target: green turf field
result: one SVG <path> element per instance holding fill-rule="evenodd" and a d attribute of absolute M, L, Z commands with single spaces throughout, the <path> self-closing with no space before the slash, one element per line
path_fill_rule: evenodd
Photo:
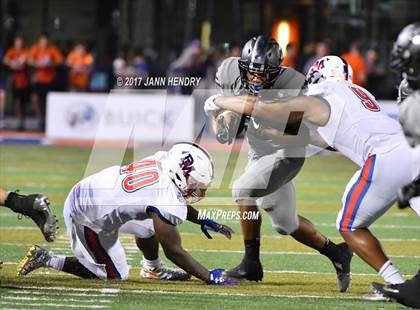
<path fill-rule="evenodd" d="M 0 256 L 5 263 L 0 272 L 0 308 L 11 309 L 27 309 L 38 305 L 43 309 L 56 308 L 181 309 L 196 308 L 259 309 L 273 308 L 282 309 L 332 309 L 345 308 L 362 309 L 371 308 L 376 309 L 401 308 L 393 303 L 365 301 L 362 297 L 370 294 L 370 281 L 382 281 L 371 268 L 355 256 L 352 265 L 352 285 L 347 293 L 337 293 L 335 273 L 328 260 L 290 238 L 281 236 L 271 229 L 269 219 L 263 214 L 262 260 L 265 270 L 264 280 L 260 283 L 246 282 L 236 287 L 220 287 L 208 286 L 197 280 L 182 282 L 149 281 L 138 277 L 140 255 L 131 236 L 125 235 L 121 236 L 131 268 L 129 280 L 125 282 L 80 280 L 72 276 L 45 269 L 37 271 L 24 278 L 17 278 L 16 273 L 17 262 L 25 255 L 27 247 L 35 243 L 46 246 L 57 254 L 70 254 L 61 213 L 64 200 L 72 185 L 83 177 L 90 152 L 89 148 L 25 146 L 0 145 L 0 185 L 9 189 L 20 189 L 22 193 L 42 192 L 48 195 L 55 211 L 59 215 L 61 227 L 57 241 L 48 245 L 29 219 L 24 218 L 20 220 L 9 210 L 0 208 Z M 298 206 L 300 213 L 314 222 L 320 231 L 336 241 L 341 240 L 335 228 L 335 218 L 340 206 L 339 202 L 346 183 L 358 167 L 340 156 L 320 156 L 308 159 L 296 182 Z M 373 226 L 373 230 L 382 241 L 385 248 L 403 274 L 408 276 L 416 273 L 420 265 L 420 220 L 410 211 L 402 211 L 394 208 Z M 199 227 L 189 223 L 180 226 L 184 247 L 190 251 L 195 258 L 209 268 L 221 267 L 230 269 L 241 260 L 242 244 L 239 224 L 236 220 L 224 221 L 237 232 L 231 241 L 217 235 L 211 240 L 206 239 Z M 226 161 L 226 154 L 212 151 L 216 166 L 216 184 L 223 179 L 221 186 L 208 192 L 210 206 L 204 200 L 197 207 L 235 210 L 230 197 L 230 170 L 235 175 L 239 174 L 245 162 L 245 156 L 241 153 L 236 169 L 229 167 L 227 174 L 222 163 Z M 104 151 L 104 162 L 113 155 L 114 149 Z M 126 152 L 125 162 L 132 160 L 131 152 Z"/>

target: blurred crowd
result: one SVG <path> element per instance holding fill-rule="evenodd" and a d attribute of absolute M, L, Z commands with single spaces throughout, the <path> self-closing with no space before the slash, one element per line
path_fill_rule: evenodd
<path fill-rule="evenodd" d="M 60 49 L 49 41 L 48 35 L 42 34 L 34 45 L 30 47 L 26 46 L 23 37 L 17 36 L 14 40 L 13 45 L 4 52 L 2 50 L 2 60 L 5 71 L 1 78 L 2 90 L 0 109 L 0 128 L 4 126 L 4 113 L 5 89 L 9 90 L 6 95 L 10 95 L 14 104 L 14 109 L 18 122 L 17 130 L 24 130 L 25 118 L 27 106 L 31 101 L 34 112 L 38 120 L 38 127 L 42 132 L 45 128 L 45 115 L 46 99 L 48 92 L 55 90 L 63 90 L 60 84 L 60 77 L 65 67 L 68 80 L 68 86 L 64 90 L 77 91 L 86 91 L 89 87 L 89 82 L 92 64 L 94 60 L 91 54 L 87 52 L 84 44 L 76 44 L 65 58 Z M 10 87 L 6 87 L 5 82 L 10 80 Z"/>
<path fill-rule="evenodd" d="M 5 101 L 12 103 L 8 110 L 14 112 L 17 122 L 16 129 L 25 131 L 25 117 L 30 106 L 37 119 L 39 131 L 45 131 L 45 111 L 47 94 L 51 91 L 96 92 L 108 92 L 114 88 L 163 88 L 158 86 L 146 86 L 144 82 L 149 77 L 201 77 L 200 84 L 196 86 L 168 86 L 168 92 L 182 94 L 191 94 L 194 89 L 212 89 L 216 87 L 214 79 L 218 67 L 225 58 L 231 56 L 240 57 L 241 47 L 236 45 L 223 44 L 212 46 L 207 51 L 203 49 L 199 40 L 193 40 L 185 48 L 178 57 L 174 57 L 167 67 L 161 68 L 158 52 L 150 48 L 140 49 L 127 48 L 105 65 L 96 63 L 95 52 L 89 52 L 85 45 L 80 43 L 73 44 L 66 54 L 51 42 L 47 34 L 42 34 L 32 46 L 26 45 L 23 37 L 19 36 L 15 38 L 12 46 L 5 50 L 0 49 L 0 58 L 3 64 L 0 82 L 0 129 L 4 128 Z M 381 60 L 374 48 L 365 49 L 357 42 L 352 42 L 349 47 L 348 51 L 341 55 L 353 68 L 353 78 L 354 82 L 367 88 L 378 98 L 395 98 L 395 78 L 389 71 L 386 59 Z M 328 41 L 308 42 L 301 47 L 290 43 L 284 52 L 285 57 L 282 65 L 292 67 L 305 75 L 315 60 L 329 54 L 336 54 Z M 117 77 L 127 81 L 131 77 L 137 79 L 131 83 L 117 83 Z M 201 96 L 206 97 L 204 91 Z"/>
<path fill-rule="evenodd" d="M 323 41 L 306 43 L 302 48 L 300 52 L 295 44 L 287 44 L 283 65 L 291 67 L 306 75 L 309 69 L 316 60 L 330 54 L 339 55 L 349 63 L 353 69 L 353 83 L 357 84 L 366 88 L 379 99 L 390 99 L 395 98 L 396 88 L 396 76 L 389 70 L 388 59 L 380 59 L 378 52 L 374 47 L 364 48 L 359 42 L 355 41 L 350 44 L 348 50 L 343 53 L 339 53 L 331 48 L 331 43 L 327 40 Z"/>

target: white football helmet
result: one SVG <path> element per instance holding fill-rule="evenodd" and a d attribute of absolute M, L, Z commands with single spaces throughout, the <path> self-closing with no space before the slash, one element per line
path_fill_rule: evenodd
<path fill-rule="evenodd" d="M 204 198 L 206 190 L 210 185 L 212 181 L 214 173 L 214 167 L 211 155 L 202 147 L 197 144 L 188 142 L 175 143 L 168 152 L 166 166 L 168 170 L 168 174 L 172 181 L 173 181 L 189 204 L 197 202 Z"/>
<path fill-rule="evenodd" d="M 353 71 L 350 65 L 343 58 L 336 56 L 329 55 L 321 58 L 314 63 L 309 70 L 306 76 L 306 84 L 314 84 L 319 83 L 325 81 L 347 81 L 352 82 Z"/>

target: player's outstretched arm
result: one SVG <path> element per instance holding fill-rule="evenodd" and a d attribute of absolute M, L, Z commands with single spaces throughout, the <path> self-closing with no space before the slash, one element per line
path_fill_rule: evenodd
<path fill-rule="evenodd" d="M 151 214 L 153 221 L 156 235 L 166 255 L 171 261 L 184 270 L 198 278 L 208 283 L 210 279 L 209 275 L 209 271 L 192 257 L 189 253 L 182 248 L 181 243 L 181 239 L 178 231 L 176 227 L 162 221 L 157 214 Z"/>
<path fill-rule="evenodd" d="M 286 100 L 282 99 L 278 99 L 267 101 L 258 100 L 258 97 L 250 95 L 243 95 L 245 96 L 227 97 L 217 97 L 214 101 L 215 105 L 221 108 L 233 111 L 239 113 L 251 116 L 263 118 L 274 121 L 289 116 L 291 112 L 304 112 L 304 118 L 316 124 L 325 125 L 329 118 L 330 111 L 328 106 L 322 99 L 312 96 L 300 96 L 292 98 Z"/>
<path fill-rule="evenodd" d="M 215 105 L 219 108 L 232 111 L 241 114 L 250 116 L 255 114 L 253 114 L 254 107 L 258 99 L 256 96 L 250 95 L 243 95 L 241 96 L 222 96 L 216 97 L 213 101 Z"/>
<path fill-rule="evenodd" d="M 181 247 L 181 239 L 178 231 L 175 226 L 169 224 L 160 219 L 158 215 L 153 213 L 151 216 L 153 220 L 156 235 L 167 257 L 178 266 L 189 273 L 211 285 L 221 285 L 226 286 L 239 284 L 239 280 L 230 278 L 224 275 L 224 269 L 218 269 L 208 270 L 198 262 L 186 251 Z"/>

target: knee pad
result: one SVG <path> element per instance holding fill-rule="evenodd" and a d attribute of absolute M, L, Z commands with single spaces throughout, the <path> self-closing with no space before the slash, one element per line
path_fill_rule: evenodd
<path fill-rule="evenodd" d="M 284 235 L 289 235 L 291 234 L 298 229 L 298 223 L 286 223 L 282 225 L 279 225 L 272 223 L 272 226 L 279 234 Z"/>
<path fill-rule="evenodd" d="M 271 225 L 279 234 L 284 235 L 289 235 L 298 229 L 299 225 L 299 221 L 297 215 L 294 210 L 283 210 L 279 206 L 273 205 L 267 205 L 263 207 L 269 216 L 271 221 Z"/>
<path fill-rule="evenodd" d="M 242 200 L 246 200 L 251 197 L 252 193 L 252 190 L 250 189 L 242 188 L 242 186 L 236 182 L 234 182 L 232 190 L 232 196 L 235 201 Z"/>

